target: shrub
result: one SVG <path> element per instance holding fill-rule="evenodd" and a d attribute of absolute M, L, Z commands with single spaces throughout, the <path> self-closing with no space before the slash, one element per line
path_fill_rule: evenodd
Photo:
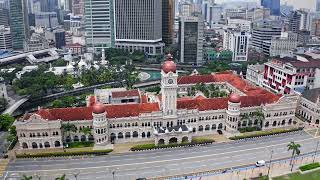
<path fill-rule="evenodd" d="M 246 127 L 244 128 L 240 128 L 239 131 L 240 133 L 251 132 L 255 131 L 259 131 L 262 129 L 259 127 Z"/>
<path fill-rule="evenodd" d="M 320 167 L 320 163 L 316 162 L 318 163 L 313 163 L 302 166 L 301 166 L 298 168 L 302 171 L 305 171 L 313 169 Z"/>
<path fill-rule="evenodd" d="M 177 147 L 181 147 L 191 145 L 204 144 L 211 143 L 215 142 L 215 141 L 211 139 L 201 138 L 194 138 L 191 143 L 186 142 L 186 143 L 175 144 L 161 145 L 156 146 L 155 144 L 147 144 L 137 145 L 130 148 L 131 151 L 145 150 L 156 149 L 166 148 Z"/>
<path fill-rule="evenodd" d="M 78 148 L 89 147 L 93 147 L 94 146 L 94 142 L 87 141 L 85 142 L 76 142 L 68 143 L 68 148 Z"/>
<path fill-rule="evenodd" d="M 302 128 L 295 128 L 293 129 L 286 130 L 284 129 L 276 129 L 268 131 L 263 131 L 257 132 L 253 134 L 248 134 L 237 136 L 231 137 L 228 139 L 232 140 L 236 140 L 250 138 L 266 136 L 271 135 L 286 133 L 291 132 L 302 130 Z"/>
<path fill-rule="evenodd" d="M 58 152 L 46 153 L 28 154 L 19 154 L 15 156 L 18 158 L 32 158 L 49 157 L 54 157 L 69 156 L 73 156 L 90 155 L 106 155 L 113 151 L 110 149 L 106 149 L 108 150 L 89 150 L 85 151 L 67 152 Z"/>

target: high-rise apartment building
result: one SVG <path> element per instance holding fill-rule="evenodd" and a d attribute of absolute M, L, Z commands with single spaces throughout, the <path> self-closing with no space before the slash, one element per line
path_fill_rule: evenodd
<path fill-rule="evenodd" d="M 0 50 L 5 50 L 12 49 L 12 40 L 11 36 L 10 29 L 3 26 L 0 26 Z"/>
<path fill-rule="evenodd" d="M 298 33 L 299 30 L 305 30 L 310 31 L 311 29 L 312 23 L 312 19 L 310 13 L 306 11 L 302 10 L 298 10 L 290 13 L 289 18 L 289 30 L 294 32 L 297 33 Z"/>
<path fill-rule="evenodd" d="M 84 8 L 85 0 L 73 0 L 72 7 L 72 13 L 77 16 L 78 15 L 84 15 Z"/>
<path fill-rule="evenodd" d="M 151 56 L 158 54 L 162 54 L 163 52 L 164 43 L 162 43 L 162 1 L 156 0 L 116 0 L 114 2 L 115 10 L 114 14 L 115 18 L 115 47 L 127 50 L 131 52 L 136 51 L 142 51 Z"/>
<path fill-rule="evenodd" d="M 93 52 L 97 50 L 99 51 L 103 48 L 109 48 L 114 46 L 113 21 L 113 0 L 85 0 L 85 37 L 88 51 Z"/>
<path fill-rule="evenodd" d="M 265 23 L 259 24 L 255 24 L 252 29 L 252 35 L 250 40 L 251 46 L 262 51 L 263 47 L 263 42 L 266 41 L 272 41 L 270 40 L 274 37 L 280 37 L 281 35 L 282 28 L 278 25 L 273 25 L 275 24 L 267 22 Z"/>
<path fill-rule="evenodd" d="M 206 0 L 203 4 L 202 12 L 204 19 L 208 24 L 210 27 L 213 24 L 217 23 L 221 20 L 221 16 L 223 11 L 222 6 L 220 6 L 214 3 L 216 1 L 212 0 Z"/>
<path fill-rule="evenodd" d="M 175 7 L 174 9 L 175 4 L 175 0 L 162 0 L 162 39 L 166 46 L 167 46 L 173 43 L 174 33 L 174 21 L 175 13 L 174 15 Z"/>
<path fill-rule="evenodd" d="M 261 6 L 266 7 L 264 8 L 269 8 L 271 12 L 271 15 L 280 16 L 280 0 L 261 0 Z"/>
<path fill-rule="evenodd" d="M 23 0 L 10 0 L 10 27 L 12 39 L 12 46 L 14 50 L 23 50 L 24 48 L 24 43 L 25 39 L 27 39 L 29 35 L 28 13 L 27 5 L 27 1 Z"/>
<path fill-rule="evenodd" d="M 202 65 L 204 63 L 203 60 L 203 32 L 204 34 L 203 19 L 200 17 L 194 17 L 188 16 L 190 17 L 181 17 L 179 23 L 179 37 L 178 37 L 180 53 L 180 62 L 183 63 L 198 65 Z"/>
<path fill-rule="evenodd" d="M 225 50 L 229 50 L 233 52 L 232 59 L 232 61 L 247 61 L 248 59 L 248 50 L 250 34 L 248 32 L 244 31 L 235 30 L 231 29 L 227 29 L 224 33 L 224 40 L 223 47 Z"/>

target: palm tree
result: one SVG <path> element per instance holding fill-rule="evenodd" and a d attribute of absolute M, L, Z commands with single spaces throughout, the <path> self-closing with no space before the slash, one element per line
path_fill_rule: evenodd
<path fill-rule="evenodd" d="M 61 129 L 62 127 L 63 132 L 68 134 L 69 137 L 71 132 L 76 132 L 77 130 L 76 126 L 75 125 L 68 122 L 67 124 L 62 124 Z"/>
<path fill-rule="evenodd" d="M 79 131 L 85 135 L 91 135 L 92 133 L 91 134 L 91 129 L 87 127 L 85 127 Z"/>
<path fill-rule="evenodd" d="M 64 174 L 60 177 L 55 178 L 55 180 L 69 180 L 67 179 L 65 174 Z"/>
<path fill-rule="evenodd" d="M 33 179 L 32 176 L 28 176 L 24 175 L 23 176 L 21 180 L 32 180 Z"/>
<path fill-rule="evenodd" d="M 299 155 L 301 152 L 299 148 L 302 146 L 299 144 L 297 144 L 292 141 L 293 142 L 291 142 L 287 145 L 288 149 L 288 151 L 292 150 L 292 154 L 290 163 L 291 165 L 291 172 L 293 169 L 293 160 L 295 156 L 295 155 Z"/>

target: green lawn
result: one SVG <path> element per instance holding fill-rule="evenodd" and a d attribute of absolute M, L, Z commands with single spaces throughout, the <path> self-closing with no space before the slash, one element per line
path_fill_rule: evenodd
<path fill-rule="evenodd" d="M 304 174 L 300 174 L 299 172 L 286 175 L 278 177 L 272 178 L 274 180 L 319 180 L 320 178 L 320 170 L 318 170 L 316 171 Z"/>

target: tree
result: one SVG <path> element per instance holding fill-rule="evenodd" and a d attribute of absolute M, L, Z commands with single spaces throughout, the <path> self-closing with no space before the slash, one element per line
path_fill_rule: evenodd
<path fill-rule="evenodd" d="M 4 115 L 0 115 L 0 130 L 7 131 L 8 131 L 14 121 L 14 117 L 10 116 L 12 115 L 6 114 L 2 114 Z"/>
<path fill-rule="evenodd" d="M 79 131 L 85 135 L 91 135 L 92 133 L 90 128 L 88 127 L 85 127 Z"/>
<path fill-rule="evenodd" d="M 17 137 L 16 126 L 11 126 L 9 129 L 9 134 L 7 136 L 7 141 L 9 142 L 13 142 Z"/>
<path fill-rule="evenodd" d="M 21 180 L 32 180 L 33 179 L 32 176 L 28 176 L 24 175 L 23 176 Z"/>
<path fill-rule="evenodd" d="M 288 149 L 288 151 L 292 150 L 291 161 L 290 160 L 291 167 L 291 171 L 292 171 L 294 163 L 293 161 L 295 156 L 295 155 L 299 155 L 301 153 L 300 149 L 301 145 L 300 144 L 296 144 L 296 143 L 292 141 L 293 142 L 291 142 L 287 145 Z"/>
<path fill-rule="evenodd" d="M 67 124 L 62 124 L 62 126 L 61 127 L 64 133 L 68 134 L 69 137 L 71 132 L 76 132 L 77 130 L 76 126 L 75 125 L 68 122 Z"/>
<path fill-rule="evenodd" d="M 4 110 L 8 104 L 7 100 L 3 98 L 0 98 L 0 111 Z"/>
<path fill-rule="evenodd" d="M 69 180 L 67 179 L 65 174 L 64 174 L 61 176 L 54 179 L 57 180 Z"/>

